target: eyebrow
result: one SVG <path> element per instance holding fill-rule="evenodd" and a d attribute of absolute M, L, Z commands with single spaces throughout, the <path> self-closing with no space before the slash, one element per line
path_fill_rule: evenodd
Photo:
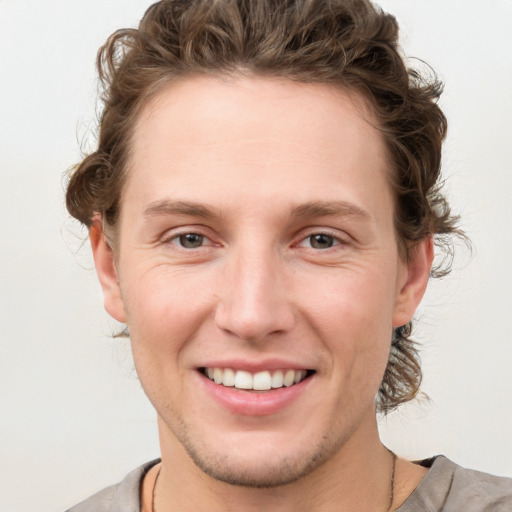
<path fill-rule="evenodd" d="M 301 217 L 311 217 L 334 216 L 338 215 L 343 216 L 355 216 L 364 219 L 369 219 L 370 217 L 369 213 L 355 204 L 344 201 L 311 201 L 294 207 L 292 211 L 292 216 Z"/>
<path fill-rule="evenodd" d="M 150 204 L 144 211 L 144 216 L 149 217 L 163 215 L 182 215 L 206 218 L 212 218 L 219 217 L 219 214 L 215 212 L 215 210 L 209 207 L 199 203 L 186 201 L 175 201 L 164 199 Z"/>
<path fill-rule="evenodd" d="M 311 201 L 298 205 L 291 209 L 291 217 L 306 218 L 328 216 L 355 216 L 364 219 L 370 219 L 370 214 L 355 204 L 344 201 Z M 205 218 L 217 218 L 221 216 L 214 209 L 203 204 L 190 201 L 176 201 L 165 199 L 150 204 L 144 211 L 144 216 L 148 217 L 164 215 L 180 215 Z"/>

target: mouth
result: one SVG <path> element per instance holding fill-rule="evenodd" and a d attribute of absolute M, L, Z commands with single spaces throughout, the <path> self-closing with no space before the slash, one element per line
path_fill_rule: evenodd
<path fill-rule="evenodd" d="M 315 370 L 295 369 L 283 369 L 259 371 L 254 373 L 243 370 L 236 370 L 231 368 L 209 367 L 203 367 L 198 369 L 204 376 L 216 384 L 221 386 L 234 388 L 247 391 L 268 391 L 285 387 L 291 387 L 300 383 L 314 374 Z"/>

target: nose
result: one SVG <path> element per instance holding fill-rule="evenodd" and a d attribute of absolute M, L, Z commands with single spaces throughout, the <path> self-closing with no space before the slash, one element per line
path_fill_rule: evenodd
<path fill-rule="evenodd" d="M 242 340 L 254 342 L 259 342 L 270 336 L 284 333 L 290 330 L 296 320 L 292 301 L 285 283 L 284 269 L 278 257 L 272 254 L 271 250 L 266 251 L 246 250 L 233 253 L 225 264 L 223 278 L 215 315 L 215 320 L 217 327 Z"/>

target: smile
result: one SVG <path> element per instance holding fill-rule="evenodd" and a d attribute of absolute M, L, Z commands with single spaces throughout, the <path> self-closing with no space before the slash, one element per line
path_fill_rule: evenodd
<path fill-rule="evenodd" d="M 306 370 L 283 369 L 262 371 L 255 373 L 242 370 L 236 370 L 229 368 L 209 368 L 202 368 L 201 371 L 206 377 L 217 384 L 227 387 L 233 387 L 238 389 L 247 390 L 264 391 L 286 387 L 290 387 L 301 382 L 312 374 L 312 371 Z"/>

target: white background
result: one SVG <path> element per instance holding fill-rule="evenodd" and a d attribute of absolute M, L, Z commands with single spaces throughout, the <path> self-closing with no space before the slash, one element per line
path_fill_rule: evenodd
<path fill-rule="evenodd" d="M 90 150 L 94 141 L 95 77 L 95 51 L 115 28 L 134 25 L 150 2 L 139 0 L 90 0 L 81 3 L 64 0 L 0 0 L 0 512 L 61 511 L 98 489 L 116 481 L 136 465 L 159 455 L 154 413 L 142 393 L 131 363 L 127 343 L 109 338 L 115 328 L 102 310 L 102 302 L 87 244 L 81 247 L 79 227 L 68 221 L 63 202 L 63 171 L 80 160 L 80 147 Z M 438 71 L 447 84 L 442 104 L 451 123 L 445 150 L 444 170 L 450 196 L 475 246 L 473 257 L 461 250 L 453 276 L 431 287 L 419 313 L 425 379 L 423 388 L 432 400 L 405 408 L 382 422 L 382 436 L 398 454 L 417 459 L 442 452 L 464 465 L 512 477 L 512 298 L 512 228 L 512 158 L 512 0 L 386 0 L 380 3 L 398 18 L 407 55 L 421 56 Z"/>

